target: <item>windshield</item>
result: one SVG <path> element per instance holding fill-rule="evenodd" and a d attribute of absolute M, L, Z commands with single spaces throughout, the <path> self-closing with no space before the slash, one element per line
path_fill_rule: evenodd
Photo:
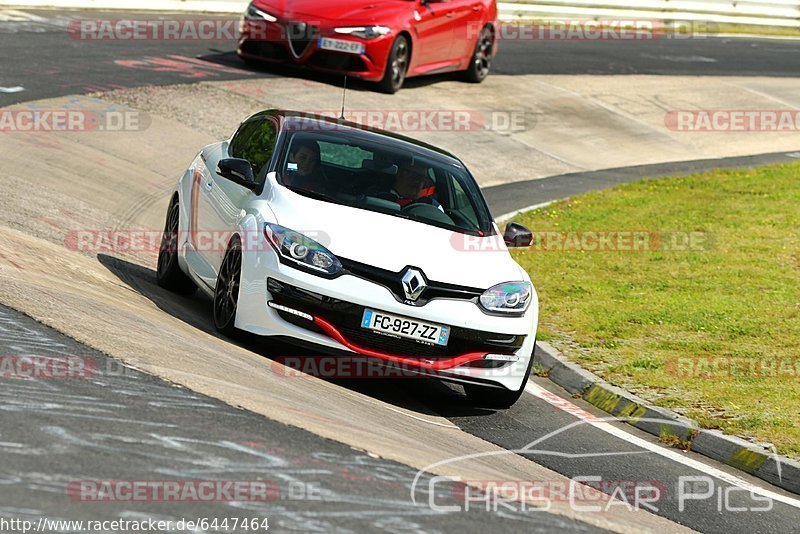
<path fill-rule="evenodd" d="M 492 220 L 477 184 L 464 167 L 454 160 L 400 141 L 375 136 L 337 131 L 335 135 L 303 132 L 290 134 L 278 171 L 280 183 L 298 193 L 318 199 L 399 217 L 475 235 L 488 235 L 492 233 Z"/>

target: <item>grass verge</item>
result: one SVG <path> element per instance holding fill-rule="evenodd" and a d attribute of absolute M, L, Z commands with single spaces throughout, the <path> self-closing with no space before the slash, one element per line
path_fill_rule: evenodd
<path fill-rule="evenodd" d="M 513 253 L 531 276 L 540 296 L 540 338 L 550 341 L 572 359 L 609 381 L 660 405 L 691 417 L 702 426 L 774 444 L 780 453 L 800 458 L 800 164 L 786 164 L 750 170 L 714 171 L 685 177 L 642 181 L 556 203 L 515 218 L 535 232 L 534 246 Z"/>

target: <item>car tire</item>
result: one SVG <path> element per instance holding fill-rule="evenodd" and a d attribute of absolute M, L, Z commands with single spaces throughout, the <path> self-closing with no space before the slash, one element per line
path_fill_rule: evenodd
<path fill-rule="evenodd" d="M 515 391 L 499 388 L 468 384 L 464 384 L 464 390 L 471 405 L 478 407 L 497 409 L 504 409 L 509 408 L 517 402 L 524 392 L 526 386 L 531 373 L 533 358 L 532 353 L 529 361 L 521 387 Z"/>
<path fill-rule="evenodd" d="M 406 36 L 400 35 L 395 40 L 390 51 L 383 79 L 379 83 L 379 87 L 381 91 L 387 94 L 393 94 L 400 90 L 404 83 L 408 69 L 411 53 L 410 42 Z"/>
<path fill-rule="evenodd" d="M 238 305 L 238 298 L 241 275 L 242 253 L 242 248 L 238 237 L 234 237 L 229 245 L 219 270 L 214 293 L 213 306 L 214 324 L 217 331 L 226 336 L 234 338 L 241 332 L 235 328 L 235 323 Z"/>
<path fill-rule="evenodd" d="M 178 253 L 180 206 L 177 198 L 175 198 L 168 209 L 165 226 L 161 241 L 157 263 L 157 282 L 159 286 L 175 293 L 187 296 L 194 294 L 198 286 L 181 270 L 178 260 Z"/>
<path fill-rule="evenodd" d="M 467 82 L 474 83 L 481 83 L 488 75 L 492 64 L 495 37 L 494 32 L 491 27 L 487 26 L 481 32 L 476 43 L 472 58 L 468 67 L 463 73 L 463 77 Z"/>

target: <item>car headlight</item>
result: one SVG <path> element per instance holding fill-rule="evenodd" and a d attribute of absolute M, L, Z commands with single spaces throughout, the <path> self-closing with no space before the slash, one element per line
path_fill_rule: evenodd
<path fill-rule="evenodd" d="M 264 231 L 266 239 L 277 251 L 282 262 L 322 276 L 334 276 L 340 273 L 342 269 L 342 265 L 338 258 L 319 243 L 299 233 L 276 224 L 265 223 Z"/>
<path fill-rule="evenodd" d="M 365 39 L 372 39 L 389 34 L 391 32 L 391 28 L 386 26 L 377 26 L 340 27 L 334 29 L 336 33 L 356 36 Z"/>
<path fill-rule="evenodd" d="M 258 8 L 254 5 L 250 4 L 247 9 L 245 13 L 245 18 L 249 19 L 258 20 L 265 20 L 268 22 L 277 22 L 278 19 L 270 14 Z"/>
<path fill-rule="evenodd" d="M 520 281 L 518 282 L 508 282 L 495 285 L 483 293 L 479 299 L 481 307 L 487 312 L 501 314 L 515 314 L 519 315 L 524 313 L 530 304 L 532 295 L 532 285 L 528 282 Z"/>

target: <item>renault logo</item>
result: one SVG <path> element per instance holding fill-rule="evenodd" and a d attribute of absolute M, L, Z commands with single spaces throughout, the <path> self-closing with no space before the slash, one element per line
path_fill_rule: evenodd
<path fill-rule="evenodd" d="M 417 269 L 408 267 L 401 279 L 405 296 L 408 300 L 415 301 L 422 295 L 427 286 L 424 275 Z"/>

